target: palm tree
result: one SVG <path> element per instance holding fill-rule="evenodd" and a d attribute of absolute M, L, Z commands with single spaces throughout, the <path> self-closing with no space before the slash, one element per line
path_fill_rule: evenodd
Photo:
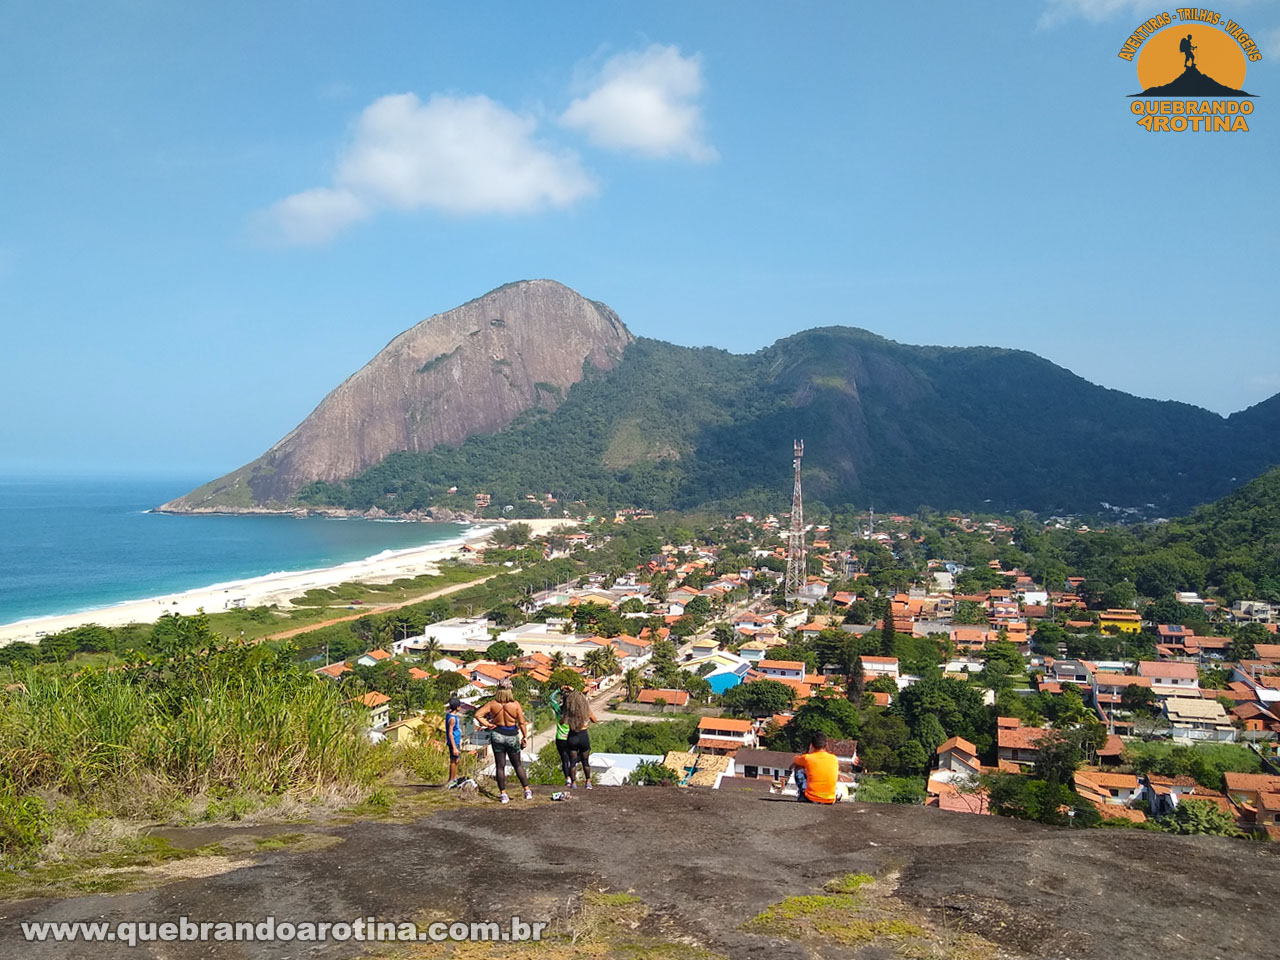
<path fill-rule="evenodd" d="M 557 650 L 551 657 L 551 670 L 554 671 L 560 669 L 565 666 L 565 657 L 563 652 Z"/>
<path fill-rule="evenodd" d="M 632 667 L 625 672 L 623 679 L 626 693 L 625 698 L 627 702 L 632 702 L 636 701 L 643 684 L 640 668 Z"/>
<path fill-rule="evenodd" d="M 584 665 L 593 676 L 599 678 L 616 673 L 619 667 L 618 657 L 615 648 L 611 647 L 598 647 L 588 652 L 584 657 Z"/>
<path fill-rule="evenodd" d="M 422 645 L 420 652 L 421 656 L 426 663 L 431 664 L 440 658 L 442 651 L 442 647 L 439 641 L 434 637 L 430 637 Z"/>

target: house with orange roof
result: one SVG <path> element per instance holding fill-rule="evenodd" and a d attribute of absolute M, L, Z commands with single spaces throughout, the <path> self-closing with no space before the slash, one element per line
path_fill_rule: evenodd
<path fill-rule="evenodd" d="M 1107 804 L 1126 806 L 1140 798 L 1144 789 L 1136 775 L 1106 772 L 1087 768 L 1076 771 L 1074 778 L 1076 792 L 1087 799 Z"/>
<path fill-rule="evenodd" d="M 354 698 L 350 702 L 367 709 L 370 727 L 375 730 L 379 730 L 387 725 L 389 718 L 389 709 L 390 697 L 380 692 L 372 691 Z"/>
<path fill-rule="evenodd" d="M 411 680 L 427 680 L 431 679 L 431 674 L 421 668 L 414 666 L 409 669 L 408 674 Z"/>
<path fill-rule="evenodd" d="M 499 664 L 492 661 L 476 661 L 469 665 L 467 675 L 471 682 L 482 689 L 495 687 L 502 681 L 510 678 L 514 673 L 514 668 L 505 664 Z"/>
<path fill-rule="evenodd" d="M 755 668 L 764 678 L 779 680 L 791 680 L 803 682 L 806 672 L 806 665 L 800 661 L 786 661 L 763 659 L 756 663 Z"/>
<path fill-rule="evenodd" d="M 337 679 L 347 673 L 353 672 L 353 668 L 347 662 L 338 662 L 317 669 L 313 671 L 316 675 L 330 679 Z"/>
<path fill-rule="evenodd" d="M 930 780 L 927 787 L 928 795 L 925 806 L 933 807 L 945 812 L 978 815 L 990 815 L 989 804 L 989 795 L 985 789 L 967 790 L 962 791 L 952 784 L 934 780 Z"/>
<path fill-rule="evenodd" d="M 1196 664 L 1173 661 L 1140 661 L 1138 665 L 1138 676 L 1149 678 L 1153 691 L 1159 696 L 1199 696 L 1199 673 Z"/>
<path fill-rule="evenodd" d="M 756 746 L 756 739 L 753 723 L 749 720 L 724 717 L 701 717 L 697 729 L 698 738 L 696 744 L 698 750 L 715 754 L 732 755 L 742 748 Z"/>
<path fill-rule="evenodd" d="M 1039 755 L 1038 743 L 1046 737 L 1052 735 L 1053 731 L 1047 729 L 1023 726 L 1019 718 L 1000 717 L 997 721 L 997 735 L 998 759 L 1020 766 L 1029 766 L 1035 763 Z"/>
<path fill-rule="evenodd" d="M 971 742 L 959 737 L 951 737 L 940 745 L 936 752 L 936 769 L 930 778 L 947 780 L 975 778 L 981 774 L 982 768 L 978 758 L 976 746 Z"/>
<path fill-rule="evenodd" d="M 375 649 L 365 653 L 356 659 L 356 664 L 360 666 L 372 667 L 379 663 L 389 661 L 393 658 L 391 654 L 384 650 L 380 649 Z"/>
<path fill-rule="evenodd" d="M 684 707 L 689 703 L 689 695 L 687 691 L 663 688 L 642 689 L 637 698 L 637 703 L 654 705 L 660 701 L 665 705 Z"/>

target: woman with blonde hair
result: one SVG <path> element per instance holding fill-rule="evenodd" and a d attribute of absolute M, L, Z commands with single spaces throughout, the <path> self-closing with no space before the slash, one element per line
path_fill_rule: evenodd
<path fill-rule="evenodd" d="M 592 789 L 589 764 L 590 740 L 587 730 L 588 724 L 598 722 L 592 711 L 587 697 L 581 691 L 574 691 L 567 696 L 564 707 L 564 717 L 569 730 L 565 745 L 568 758 L 567 780 L 570 787 L 574 786 L 574 769 L 579 762 L 582 766 L 586 789 Z"/>
<path fill-rule="evenodd" d="M 515 699 L 510 680 L 502 680 L 494 698 L 477 711 L 474 718 L 476 723 L 490 732 L 490 741 L 495 763 L 495 777 L 500 791 L 499 799 L 502 804 L 510 802 L 506 790 L 507 766 L 508 758 L 524 790 L 524 799 L 533 799 L 521 753 L 527 742 L 527 724 L 521 704 Z"/>

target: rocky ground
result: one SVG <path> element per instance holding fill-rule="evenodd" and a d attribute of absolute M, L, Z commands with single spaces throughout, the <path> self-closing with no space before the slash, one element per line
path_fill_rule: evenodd
<path fill-rule="evenodd" d="M 1026 958 L 1271 957 L 1280 941 L 1280 918 L 1274 910 L 1280 867 L 1275 846 L 1215 838 L 1186 838 L 1129 830 L 1064 831 L 999 818 L 948 814 L 918 807 L 848 804 L 826 809 L 758 794 L 654 788 L 598 789 L 566 803 L 550 803 L 541 787 L 539 799 L 503 807 L 480 799 L 428 812 L 435 797 L 398 808 L 394 817 L 320 826 L 192 829 L 167 834 L 180 847 L 206 847 L 206 854 L 131 875 L 119 892 L 0 901 L 0 956 L 31 958 L 127 958 L 464 957 L 689 957 Z M 365 947 L 352 943 L 158 943 L 132 948 L 119 944 L 26 944 L 18 925 L 23 920 L 257 920 L 268 914 L 294 921 L 342 920 L 373 914 L 381 919 L 548 920 L 553 937 L 539 945 Z"/>

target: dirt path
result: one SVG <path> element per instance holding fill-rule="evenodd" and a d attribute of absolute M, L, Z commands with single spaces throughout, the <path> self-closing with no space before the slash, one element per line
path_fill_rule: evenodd
<path fill-rule="evenodd" d="M 391 604 L 376 605 L 363 605 L 360 611 L 356 613 L 323 621 L 261 637 L 260 640 L 286 639 L 308 632 L 344 622 L 352 621 L 371 614 L 383 613 L 451 594 L 484 583 L 501 574 L 496 573 L 471 581 L 452 585 L 406 600 Z"/>
<path fill-rule="evenodd" d="M 883 878 L 904 910 L 937 926 L 980 934 L 1000 947 L 983 957 L 1093 959 L 1175 957 L 1271 958 L 1280 936 L 1280 916 L 1269 904 L 1280 883 L 1280 859 L 1274 846 L 1206 837 L 1178 837 L 1134 830 L 1060 830 L 999 818 L 951 814 L 918 807 L 848 803 L 828 809 L 744 793 L 670 788 L 603 788 L 564 804 L 544 802 L 552 788 L 538 787 L 543 802 L 477 803 L 412 822 L 361 822 L 335 830 L 338 841 L 322 850 L 258 852 L 251 865 L 133 893 L 0 903 L 0 956 L 39 960 L 91 957 L 95 960 L 280 960 L 305 957 L 338 960 L 364 953 L 355 943 L 155 943 L 131 949 L 123 944 L 25 943 L 18 923 L 25 920 L 240 921 L 336 921 L 371 915 L 387 921 L 422 917 L 499 921 L 561 918 L 586 890 L 628 891 L 647 904 L 668 943 L 698 945 L 735 960 L 798 960 L 809 957 L 889 960 L 900 956 L 890 941 L 836 949 L 747 932 L 742 924 L 784 898 L 814 894 L 831 878 L 860 872 Z M 187 838 L 190 844 L 226 838 L 226 827 L 204 835 Z M 544 955 L 586 956 L 574 951 Z M 413 958 L 448 954 L 408 953 Z"/>

